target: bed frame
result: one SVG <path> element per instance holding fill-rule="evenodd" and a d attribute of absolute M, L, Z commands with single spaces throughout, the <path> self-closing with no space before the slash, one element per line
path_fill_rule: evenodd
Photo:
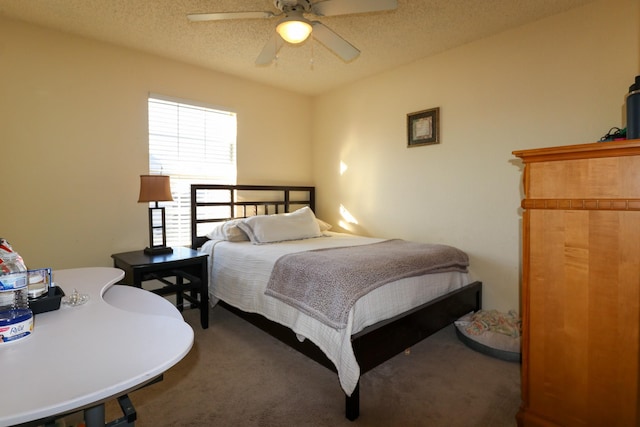
<path fill-rule="evenodd" d="M 470 312 L 480 310 L 482 283 L 476 281 L 462 288 L 395 317 L 370 326 L 351 337 L 352 344 L 362 375 Z M 255 215 L 289 212 L 303 206 L 308 206 L 315 211 L 315 187 L 292 186 L 220 185 L 194 184 L 191 188 L 191 225 L 192 247 L 197 250 L 207 239 L 199 230 L 199 225 Z M 219 304 L 288 345 L 335 372 L 335 366 L 318 347 L 309 340 L 299 341 L 293 331 L 258 314 L 244 312 L 220 300 Z M 359 382 L 352 395 L 346 397 L 345 415 L 351 422 L 359 416 L 359 395 L 360 389 Z M 211 214 L 217 209 L 218 213 Z"/>

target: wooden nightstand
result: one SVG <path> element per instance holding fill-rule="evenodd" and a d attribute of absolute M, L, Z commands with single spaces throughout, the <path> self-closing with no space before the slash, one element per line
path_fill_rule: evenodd
<path fill-rule="evenodd" d="M 209 309 L 208 304 L 208 268 L 207 263 L 208 255 L 199 253 L 195 250 L 185 247 L 173 247 L 173 253 L 157 255 L 147 255 L 142 250 L 111 255 L 114 261 L 114 267 L 121 269 L 126 273 L 123 282 L 129 285 L 142 288 L 142 282 L 156 280 L 163 285 L 158 288 L 148 289 L 159 295 L 176 294 L 176 306 L 182 312 L 185 299 L 191 303 L 191 307 L 199 307 L 201 324 L 204 329 L 208 328 Z M 168 279 L 174 277 L 173 281 Z"/>

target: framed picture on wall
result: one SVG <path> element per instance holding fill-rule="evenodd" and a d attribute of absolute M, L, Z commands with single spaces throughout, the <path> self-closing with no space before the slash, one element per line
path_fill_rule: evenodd
<path fill-rule="evenodd" d="M 439 107 L 437 108 L 429 109 L 407 114 L 408 147 L 420 146 L 425 145 L 439 144 L 440 140 L 439 117 Z"/>

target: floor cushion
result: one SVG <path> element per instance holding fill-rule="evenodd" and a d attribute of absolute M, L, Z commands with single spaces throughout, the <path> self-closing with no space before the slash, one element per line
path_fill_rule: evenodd
<path fill-rule="evenodd" d="M 496 310 L 481 310 L 466 315 L 455 321 L 456 332 L 460 340 L 472 349 L 490 356 L 507 361 L 520 362 L 521 358 L 521 320 L 515 312 L 503 313 Z"/>

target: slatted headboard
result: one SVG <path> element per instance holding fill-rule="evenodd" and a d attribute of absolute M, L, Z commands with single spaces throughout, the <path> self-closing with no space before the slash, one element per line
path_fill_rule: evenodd
<path fill-rule="evenodd" d="M 217 223 L 236 218 L 242 218 L 257 215 L 291 212 L 301 207 L 308 206 L 315 211 L 315 187 L 305 186 L 277 186 L 243 185 L 191 184 L 191 234 L 192 248 L 196 249 L 208 240 L 206 235 Z"/>

